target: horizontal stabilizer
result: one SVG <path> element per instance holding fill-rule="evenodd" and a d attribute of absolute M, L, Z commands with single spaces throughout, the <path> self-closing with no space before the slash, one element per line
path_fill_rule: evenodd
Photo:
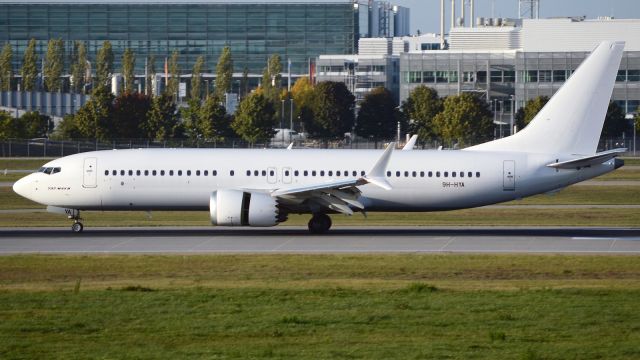
<path fill-rule="evenodd" d="M 620 148 L 598 153 L 594 155 L 561 162 L 551 163 L 546 166 L 559 169 L 571 169 L 585 167 L 598 164 L 601 164 L 627 151 L 628 150 L 624 148 Z"/>

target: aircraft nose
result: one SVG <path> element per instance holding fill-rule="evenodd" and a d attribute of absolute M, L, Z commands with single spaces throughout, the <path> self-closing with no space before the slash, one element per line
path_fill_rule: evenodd
<path fill-rule="evenodd" d="M 30 181 L 31 183 L 31 178 L 30 180 L 28 175 L 27 177 L 22 178 L 15 182 L 13 186 L 13 191 L 19 195 L 25 197 L 27 197 L 28 189 Z"/>

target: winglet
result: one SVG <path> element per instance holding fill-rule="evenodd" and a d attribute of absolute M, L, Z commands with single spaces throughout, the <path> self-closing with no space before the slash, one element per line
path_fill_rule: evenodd
<path fill-rule="evenodd" d="M 373 167 L 369 172 L 363 179 L 363 180 L 367 182 L 378 186 L 386 190 L 391 190 L 392 188 L 386 179 L 385 176 L 386 169 L 396 144 L 395 142 L 391 142 L 387 147 L 381 156 Z"/>
<path fill-rule="evenodd" d="M 417 140 L 418 135 L 417 134 L 413 134 L 409 140 L 402 149 L 404 151 L 414 150 L 413 149 Z"/>
<path fill-rule="evenodd" d="M 292 141 L 287 147 L 287 148 L 285 149 L 290 150 L 293 148 L 294 143 Z"/>

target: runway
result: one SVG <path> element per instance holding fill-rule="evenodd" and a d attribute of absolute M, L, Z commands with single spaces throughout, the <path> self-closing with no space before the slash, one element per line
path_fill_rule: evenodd
<path fill-rule="evenodd" d="M 194 254 L 217 253 L 453 253 L 524 253 L 631 254 L 640 255 L 640 228 L 546 228 L 542 227 L 514 228 L 472 227 L 336 227 L 325 235 L 309 235 L 305 227 L 283 226 L 265 229 L 255 228 L 173 227 L 151 228 L 88 228 L 81 234 L 74 234 L 67 228 L 0 229 L 0 255 L 40 253 L 134 254 L 141 253 Z"/>

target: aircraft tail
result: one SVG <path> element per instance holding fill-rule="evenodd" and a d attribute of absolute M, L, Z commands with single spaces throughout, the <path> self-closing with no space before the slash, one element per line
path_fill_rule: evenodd
<path fill-rule="evenodd" d="M 606 113 L 615 82 L 625 43 L 613 41 L 606 41 L 599 44 L 596 48 L 583 62 L 573 74 L 540 111 L 528 126 L 512 136 L 470 147 L 464 150 L 517 151 L 540 153 L 558 153 L 588 155 L 596 152 Z"/>

